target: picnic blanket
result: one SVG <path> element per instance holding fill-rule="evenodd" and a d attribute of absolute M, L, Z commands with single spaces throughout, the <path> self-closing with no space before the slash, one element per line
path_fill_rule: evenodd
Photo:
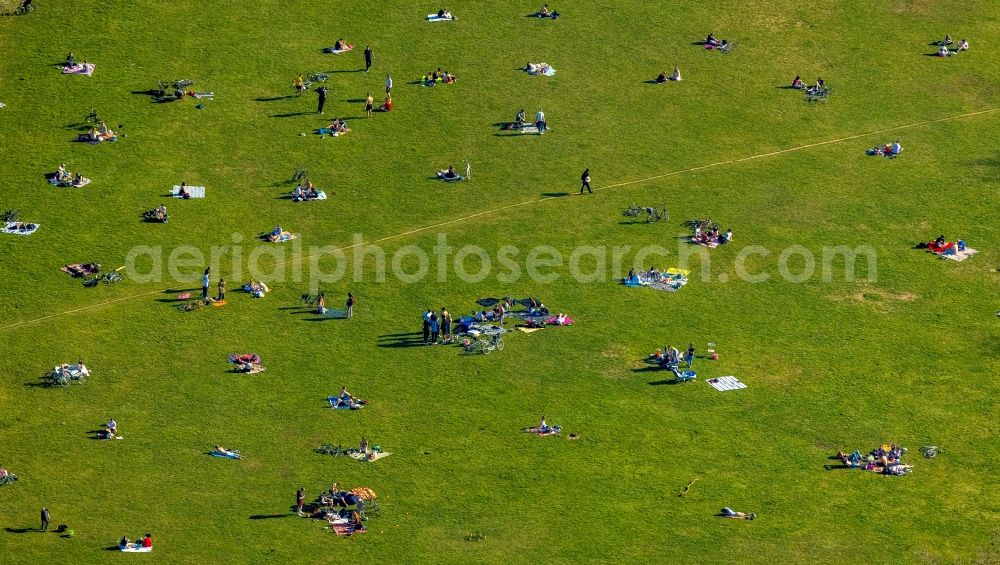
<path fill-rule="evenodd" d="M 325 312 L 322 315 L 326 317 L 333 318 L 347 318 L 347 314 L 346 310 L 327 308 Z"/>
<path fill-rule="evenodd" d="M 350 492 L 354 494 L 359 498 L 366 501 L 373 500 L 377 498 L 376 494 L 371 488 L 367 487 L 358 487 L 350 491 Z"/>
<path fill-rule="evenodd" d="M 335 49 L 335 46 L 328 47 L 323 49 L 323 53 L 330 54 L 334 54 L 336 55 L 348 52 L 354 49 L 354 45 L 347 45 L 340 49 Z"/>
<path fill-rule="evenodd" d="M 572 318 L 565 316 L 561 324 L 556 316 L 552 316 L 546 319 L 546 324 L 552 325 L 556 325 L 565 326 L 572 325 L 574 322 Z"/>
<path fill-rule="evenodd" d="M 6 222 L 4 228 L 0 232 L 17 235 L 24 235 L 24 236 L 33 234 L 39 228 L 39 224 L 18 222 Z"/>
<path fill-rule="evenodd" d="M 262 234 L 261 238 L 269 242 L 282 243 L 293 240 L 297 238 L 297 236 L 288 231 L 284 231 L 278 236 L 277 240 L 272 241 L 268 238 L 270 238 L 270 233 Z"/>
<path fill-rule="evenodd" d="M 436 14 L 427 14 L 427 20 L 432 22 L 445 21 L 450 21 L 457 20 L 456 16 L 451 15 L 447 16 L 440 16 Z"/>
<path fill-rule="evenodd" d="M 734 390 L 746 388 L 746 384 L 740 381 L 736 378 L 732 376 L 724 376 L 707 380 L 707 383 L 717 390 L 722 391 Z"/>
<path fill-rule="evenodd" d="M 305 201 L 322 200 L 326 200 L 327 198 L 325 191 L 317 191 L 317 195 L 315 197 L 295 199 L 293 196 L 293 200 L 297 202 Z"/>
<path fill-rule="evenodd" d="M 539 64 L 534 64 L 525 69 L 530 75 L 535 76 L 552 76 L 556 73 L 555 69 L 546 63 L 537 63 Z"/>
<path fill-rule="evenodd" d="M 203 186 L 185 186 L 190 195 L 189 198 L 205 198 L 206 194 L 206 188 Z M 175 185 L 172 189 L 171 193 L 174 198 L 181 198 L 180 193 L 180 185 Z"/>
<path fill-rule="evenodd" d="M 519 327 L 515 328 L 519 331 L 526 333 L 531 333 L 540 330 L 544 328 L 537 328 L 521 326 L 517 326 Z"/>
<path fill-rule="evenodd" d="M 532 134 L 541 135 L 545 132 L 537 127 L 539 126 L 534 123 L 525 122 L 518 131 L 523 134 Z M 546 130 L 552 129 L 547 126 L 546 125 Z"/>
<path fill-rule="evenodd" d="M 239 460 L 241 457 L 238 451 L 221 452 L 213 450 L 210 454 L 214 457 L 233 459 Z"/>
<path fill-rule="evenodd" d="M 327 127 L 316 129 L 314 133 L 321 135 L 328 135 L 332 137 L 338 137 L 346 134 L 351 131 L 348 127 L 346 130 L 334 132 L 334 131 Z"/>
<path fill-rule="evenodd" d="M 366 453 L 358 451 L 348 452 L 348 456 L 358 461 L 367 462 L 373 462 L 385 457 L 387 457 L 393 453 L 387 452 L 377 452 L 373 451 Z"/>
<path fill-rule="evenodd" d="M 60 270 L 71 275 L 71 276 L 79 278 L 96 273 L 100 271 L 100 266 L 92 263 L 84 264 L 76 263 L 78 264 L 68 264 L 60 268 Z"/>
<path fill-rule="evenodd" d="M 942 253 L 936 253 L 940 258 L 953 260 L 959 262 L 963 261 L 978 252 L 977 250 L 967 247 L 962 251 L 958 251 L 957 247 L 952 247 Z"/>
<path fill-rule="evenodd" d="M 367 530 L 363 525 L 359 525 L 353 522 L 345 521 L 345 523 L 331 523 L 330 528 L 337 536 L 349 536 L 355 533 L 365 533 Z"/>
<path fill-rule="evenodd" d="M 719 246 L 719 243 L 716 241 L 711 239 L 705 240 L 697 240 L 692 237 L 689 241 L 693 244 L 699 245 L 710 248 L 715 248 Z"/>
<path fill-rule="evenodd" d="M 62 74 L 77 74 L 81 75 L 92 76 L 96 65 L 92 63 L 87 63 L 85 64 L 81 63 L 79 64 L 75 64 L 62 67 Z"/>
<path fill-rule="evenodd" d="M 55 176 L 53 176 L 48 179 L 49 183 L 55 186 L 64 187 L 82 187 L 91 184 L 91 179 L 83 177 L 78 182 L 74 182 L 74 180 L 68 177 L 63 180 L 57 180 Z"/>
<path fill-rule="evenodd" d="M 120 549 L 121 552 L 140 553 L 148 553 L 152 551 L 153 547 L 143 547 L 140 545 L 130 545 Z"/>
<path fill-rule="evenodd" d="M 561 433 L 561 426 L 550 426 L 544 431 L 538 427 L 525 428 L 521 431 L 534 434 L 540 437 L 546 437 L 558 435 Z"/>
<path fill-rule="evenodd" d="M 339 396 L 328 396 L 328 401 L 332 409 L 345 410 L 358 410 L 364 408 L 364 402 L 356 400 L 347 404 L 339 403 Z"/>

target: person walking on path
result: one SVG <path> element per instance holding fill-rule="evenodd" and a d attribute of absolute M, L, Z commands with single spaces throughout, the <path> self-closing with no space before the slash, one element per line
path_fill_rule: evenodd
<path fill-rule="evenodd" d="M 227 284 L 224 278 L 220 278 L 218 285 L 218 296 L 217 300 L 222 302 L 225 298 L 225 296 Z"/>
<path fill-rule="evenodd" d="M 316 89 L 318 96 L 318 106 L 317 113 L 324 114 L 324 107 L 326 102 L 328 90 L 325 86 L 321 86 Z"/>
<path fill-rule="evenodd" d="M 391 76 L 392 75 L 387 74 L 385 84 L 385 91 L 388 96 L 391 92 L 393 86 L 393 82 Z"/>
<path fill-rule="evenodd" d="M 204 272 L 202 279 L 202 299 L 207 301 L 209 292 L 210 278 L 210 267 L 207 267 Z"/>
<path fill-rule="evenodd" d="M 590 176 L 589 167 L 581 174 L 581 183 L 580 194 L 582 195 L 585 188 L 591 195 L 593 192 L 591 188 L 590 181 L 591 180 Z"/>
<path fill-rule="evenodd" d="M 300 516 L 303 515 L 304 497 L 304 488 L 300 487 L 296 493 L 296 504 L 297 512 Z"/>
<path fill-rule="evenodd" d="M 695 355 L 695 347 L 693 343 L 689 343 L 689 346 L 685 354 L 685 359 L 687 367 L 691 369 Z"/>
<path fill-rule="evenodd" d="M 40 530 L 44 532 L 48 530 L 49 523 L 50 519 L 50 515 L 48 509 L 42 506 L 40 513 L 41 522 L 41 526 Z"/>
<path fill-rule="evenodd" d="M 346 308 L 346 317 L 349 319 L 353 317 L 353 308 L 356 302 L 355 298 L 351 292 L 348 292 L 347 299 L 345 304 Z"/>
<path fill-rule="evenodd" d="M 373 98 L 369 91 L 365 100 L 365 109 L 366 115 L 369 119 L 372 116 Z"/>
<path fill-rule="evenodd" d="M 373 62 L 373 52 L 370 46 L 366 45 L 366 48 L 364 52 L 365 70 L 366 74 L 370 69 Z"/>

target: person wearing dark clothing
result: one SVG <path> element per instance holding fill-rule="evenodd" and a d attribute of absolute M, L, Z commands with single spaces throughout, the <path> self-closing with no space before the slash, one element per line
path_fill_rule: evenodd
<path fill-rule="evenodd" d="M 328 90 L 325 86 L 321 86 L 316 89 L 318 96 L 318 106 L 317 113 L 323 114 L 324 107 L 326 102 Z"/>
<path fill-rule="evenodd" d="M 47 531 L 49 525 L 50 517 L 49 512 L 46 507 L 42 507 L 40 512 L 41 524 L 41 531 Z"/>
<path fill-rule="evenodd" d="M 422 327 L 423 340 L 425 344 L 429 342 L 430 338 L 430 328 L 431 310 L 428 309 L 423 316 L 423 329 Z"/>
<path fill-rule="evenodd" d="M 373 62 L 373 52 L 370 46 L 366 46 L 364 53 L 365 67 L 365 71 L 368 72 Z"/>
<path fill-rule="evenodd" d="M 353 308 L 356 302 L 355 298 L 350 291 L 347 296 L 347 299 L 345 304 L 346 308 L 346 318 L 353 318 Z"/>
<path fill-rule="evenodd" d="M 582 195 L 585 188 L 591 195 L 593 192 L 591 189 L 589 167 L 581 174 L 581 183 L 580 194 Z"/>
<path fill-rule="evenodd" d="M 689 343 L 689 346 L 686 352 L 685 356 L 686 366 L 691 369 L 695 355 L 695 347 L 693 343 Z"/>
<path fill-rule="evenodd" d="M 304 488 L 300 487 L 296 493 L 296 503 L 297 511 L 300 515 L 303 513 L 304 499 Z"/>
<path fill-rule="evenodd" d="M 436 344 L 438 339 L 439 333 L 439 321 L 438 317 L 436 313 L 432 313 L 429 321 L 431 334 L 431 339 L 430 343 Z"/>

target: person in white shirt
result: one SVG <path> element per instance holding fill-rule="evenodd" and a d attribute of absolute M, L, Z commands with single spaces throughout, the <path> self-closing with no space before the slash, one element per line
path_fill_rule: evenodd
<path fill-rule="evenodd" d="M 547 129 L 547 125 L 545 120 L 545 116 L 541 108 L 536 115 L 536 126 L 540 133 L 545 131 Z"/>

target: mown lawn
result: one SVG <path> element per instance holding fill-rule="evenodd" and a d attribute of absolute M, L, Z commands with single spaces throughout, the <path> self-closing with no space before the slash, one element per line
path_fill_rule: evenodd
<path fill-rule="evenodd" d="M 628 3 L 620 6 L 586 0 L 552 6 L 565 14 L 555 22 L 527 18 L 535 3 L 450 3 L 456 23 L 422 22 L 437 5 L 298 2 L 39 2 L 34 15 L 0 20 L 0 206 L 43 226 L 31 237 L 0 236 L 0 463 L 22 479 L 0 489 L 0 563 L 113 561 L 125 557 L 106 549 L 124 534 L 153 533 L 157 550 L 141 559 L 175 563 L 362 561 L 411 562 L 833 562 L 887 554 L 901 562 L 995 562 L 998 558 L 996 377 L 1000 364 L 997 289 L 999 141 L 1000 107 L 1000 60 L 986 43 L 1000 32 L 995 4 L 907 2 Z M 571 327 L 508 335 L 505 351 L 472 358 L 454 347 L 407 346 L 426 307 L 468 314 L 479 297 L 533 295 L 577 320 Z M 671 253 L 642 263 L 692 268 L 691 282 L 676 294 L 621 287 L 609 263 L 595 282 L 579 282 L 566 264 L 541 270 L 557 277 L 545 283 L 524 273 L 528 251 L 549 245 L 566 259 L 582 246 L 627 247 L 625 271 L 639 250 L 657 244 Z M 236 287 L 252 262 L 284 277 L 262 301 L 231 291 L 226 307 L 181 314 L 172 298 L 197 285 L 201 262 L 171 278 L 166 258 L 182 245 L 210 256 L 212 246 L 230 246 L 214 269 Z M 288 512 L 300 485 L 310 499 L 333 481 L 373 487 L 383 506 L 365 534 L 341 540 Z M 451 267 L 441 281 L 432 256 L 428 277 L 407 283 L 392 275 L 394 253 L 408 245 L 430 253 L 443 235 L 454 250 L 475 244 L 490 256 L 492 270 L 482 281 L 462 280 Z M 295 306 L 310 284 L 311 246 L 343 248 L 348 277 L 321 285 L 336 304 L 351 290 L 360 298 L 354 320 L 314 320 Z M 57 270 L 66 263 L 92 260 L 116 267 L 139 245 L 162 250 L 163 277 L 88 289 Z M 899 478 L 824 468 L 838 449 L 865 451 L 891 440 L 909 447 L 913 474 Z M 820 261 L 824 248 L 869 246 L 876 258 L 871 281 L 863 259 L 847 281 L 843 259 L 795 284 L 781 275 L 781 254 L 796 244 Z M 697 359 L 698 381 L 676 386 L 640 361 L 656 347 L 718 344 L 720 360 Z M 706 252 L 679 243 L 684 219 L 709 216 L 735 232 L 734 244 Z M 200 111 L 192 100 L 157 105 L 140 92 L 179 77 L 216 94 Z M 371 465 L 315 454 L 320 443 L 355 444 L 363 434 L 394 454 Z M 89 384 L 64 389 L 30 386 L 55 364 L 80 357 L 93 369 Z M 545 111 L 553 131 L 542 137 L 504 137 L 494 125 L 521 109 Z M 128 137 L 97 146 L 69 142 L 92 107 Z M 964 239 L 980 253 L 963 264 L 940 260 L 912 246 L 940 235 Z M 288 97 L 296 73 L 329 72 L 326 116 L 315 115 L 316 95 Z M 330 200 L 299 205 L 283 198 L 296 168 L 305 168 Z M 795 75 L 824 77 L 835 89 L 827 103 L 805 104 L 799 92 L 781 89 Z M 379 102 L 386 72 L 395 80 L 393 113 L 364 120 L 360 100 L 370 91 Z M 227 373 L 226 353 L 258 351 L 269 370 L 254 377 Z M 370 255 L 355 272 L 354 234 L 384 249 L 390 274 L 380 282 Z M 83 189 L 56 189 L 43 180 L 61 161 L 94 180 Z M 670 208 L 669 222 L 629 224 L 620 212 L 633 202 Z M 327 410 L 325 397 L 345 386 L 371 403 L 364 411 L 346 413 Z M 924 55 L 943 34 L 970 38 L 971 51 L 946 60 Z M 577 442 L 518 433 L 543 415 L 581 437 Z M 76 531 L 72 540 L 30 531 L 42 506 Z M 94 77 L 62 76 L 56 66 L 69 51 L 98 65 Z M 265 248 L 253 238 L 278 224 L 302 236 L 296 244 Z M 449 185 L 431 179 L 435 169 L 472 162 L 473 181 Z M 181 202 L 162 197 L 179 181 L 208 186 L 208 199 Z M 426 88 L 410 82 L 439 66 L 459 76 L 457 84 Z M 352 133 L 334 140 L 309 133 L 335 116 L 347 116 Z M 738 42 L 730 56 L 691 45 L 709 32 Z M 522 275 L 507 281 L 496 255 L 503 246 L 515 246 Z M 86 434 L 113 415 L 125 440 L 94 442 Z M 866 157 L 863 150 L 897 138 L 906 149 L 898 160 Z M 737 375 L 749 388 L 718 393 L 702 381 L 720 375 Z M 165 202 L 172 217 L 166 225 L 143 224 L 138 214 Z M 532 77 L 517 69 L 527 61 L 552 63 L 555 77 Z M 677 64 L 686 80 L 661 86 L 644 82 Z M 714 517 L 722 506 L 758 513 L 753 523 Z M 240 462 L 206 456 L 214 443 L 242 450 Z M 591 167 L 596 195 L 575 197 L 583 168 Z M 344 56 L 319 52 L 342 35 L 357 48 Z M 376 52 L 372 73 L 359 72 L 366 43 Z M 942 455 L 928 461 L 917 452 L 923 444 L 941 445 Z M 739 275 L 741 265 L 769 280 L 752 284 Z M 410 274 L 421 266 L 411 256 L 398 266 Z M 794 274 L 808 267 L 799 257 L 786 262 Z M 337 261 L 325 256 L 315 264 L 331 273 Z"/>

